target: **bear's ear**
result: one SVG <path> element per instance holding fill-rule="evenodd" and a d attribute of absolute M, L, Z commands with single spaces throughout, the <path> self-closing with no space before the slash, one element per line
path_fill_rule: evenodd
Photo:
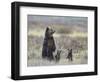
<path fill-rule="evenodd" d="M 47 30 L 49 30 L 49 27 L 47 27 Z"/>
<path fill-rule="evenodd" d="M 49 29 L 49 28 L 48 26 L 46 29 L 46 33 Z"/>

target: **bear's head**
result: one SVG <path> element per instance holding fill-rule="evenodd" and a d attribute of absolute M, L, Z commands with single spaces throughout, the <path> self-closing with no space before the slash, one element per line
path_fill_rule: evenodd
<path fill-rule="evenodd" d="M 48 27 L 46 29 L 45 36 L 48 37 L 52 37 L 55 32 L 52 28 Z"/>

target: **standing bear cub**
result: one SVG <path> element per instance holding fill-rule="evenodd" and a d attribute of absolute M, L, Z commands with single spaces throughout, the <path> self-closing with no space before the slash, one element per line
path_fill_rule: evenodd
<path fill-rule="evenodd" d="M 55 42 L 53 36 L 53 34 L 56 32 L 54 30 L 48 27 L 46 29 L 45 36 L 43 44 L 42 53 L 42 58 L 47 58 L 49 60 L 53 60 L 54 59 L 53 55 L 53 51 L 54 53 L 56 49 Z"/>

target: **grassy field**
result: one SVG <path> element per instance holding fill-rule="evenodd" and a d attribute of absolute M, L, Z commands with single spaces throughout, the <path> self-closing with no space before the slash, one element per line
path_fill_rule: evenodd
<path fill-rule="evenodd" d="M 49 61 L 45 59 L 42 59 L 42 51 L 44 36 L 45 31 L 46 27 L 45 25 L 35 25 L 37 26 L 32 26 L 36 28 L 32 28 L 28 29 L 27 38 L 28 36 L 28 46 L 27 61 L 27 66 L 42 66 L 57 65 L 70 65 L 83 64 L 87 64 L 88 62 L 88 50 L 87 46 L 88 44 L 87 39 L 88 39 L 87 35 L 87 31 L 83 31 L 83 30 L 77 27 L 73 28 L 75 29 L 61 25 L 52 25 L 54 30 L 56 31 L 54 35 L 54 39 L 56 44 L 56 50 L 60 49 L 62 50 L 61 55 L 60 61 L 58 62 L 54 61 L 56 60 L 53 61 Z M 73 50 L 73 61 L 68 61 L 68 59 L 66 59 L 67 54 L 68 56 L 68 50 L 66 50 L 70 48 L 74 49 Z"/>

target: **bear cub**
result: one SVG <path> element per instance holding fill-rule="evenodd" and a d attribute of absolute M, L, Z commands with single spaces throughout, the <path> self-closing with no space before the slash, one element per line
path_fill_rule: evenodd
<path fill-rule="evenodd" d="M 71 61 L 73 61 L 72 49 L 68 49 L 68 55 L 69 56 L 65 57 Z"/>

